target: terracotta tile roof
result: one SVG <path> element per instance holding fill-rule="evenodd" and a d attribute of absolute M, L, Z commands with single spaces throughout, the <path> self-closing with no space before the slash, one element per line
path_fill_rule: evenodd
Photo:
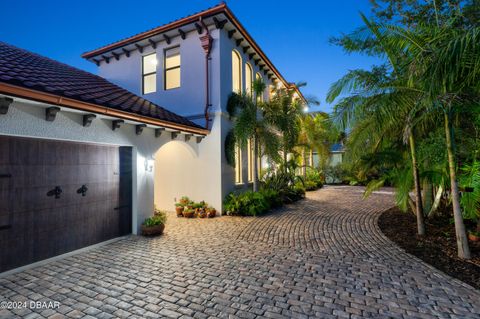
<path fill-rule="evenodd" d="M 99 76 L 93 74 L 36 54 L 0 41 L 0 82 L 22 87 L 84 102 L 160 120 L 188 126 L 194 128 L 202 128 L 202 127 L 186 119 L 124 89 Z"/>

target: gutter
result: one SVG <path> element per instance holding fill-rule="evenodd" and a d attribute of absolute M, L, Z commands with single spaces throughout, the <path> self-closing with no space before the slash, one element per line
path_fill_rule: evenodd
<path fill-rule="evenodd" d="M 171 122 L 135 114 L 89 103 L 76 100 L 52 94 L 17 86 L 4 83 L 0 83 L 0 93 L 33 100 L 83 111 L 115 117 L 121 119 L 135 121 L 141 123 L 159 126 L 184 132 L 202 135 L 204 136 L 210 133 L 210 131 L 206 129 L 193 127 L 186 125 Z"/>

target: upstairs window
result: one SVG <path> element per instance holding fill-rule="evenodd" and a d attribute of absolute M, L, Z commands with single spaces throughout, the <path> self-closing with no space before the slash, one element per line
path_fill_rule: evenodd
<path fill-rule="evenodd" d="M 253 95 L 253 71 L 251 65 L 248 63 L 246 63 L 245 74 L 246 84 L 245 82 L 246 93 L 249 95 Z"/>
<path fill-rule="evenodd" d="M 156 53 L 154 53 L 149 55 L 143 56 L 142 61 L 142 75 L 143 81 L 142 79 L 143 94 L 153 93 L 156 92 L 156 74 L 157 64 Z"/>
<path fill-rule="evenodd" d="M 238 52 L 234 50 L 232 52 L 232 91 L 239 94 L 242 93 L 242 81 L 241 58 Z"/>
<path fill-rule="evenodd" d="M 265 101 L 264 100 L 263 92 L 261 93 L 257 96 L 257 101 L 261 102 Z M 258 72 L 257 72 L 255 77 L 257 81 L 260 80 L 264 81 L 263 80 L 263 79 L 260 73 Z"/>
<path fill-rule="evenodd" d="M 181 64 L 180 47 L 177 47 L 166 49 L 164 55 L 165 59 L 164 63 L 165 67 L 165 90 L 173 89 L 180 87 L 181 79 L 181 67 L 180 69 Z"/>

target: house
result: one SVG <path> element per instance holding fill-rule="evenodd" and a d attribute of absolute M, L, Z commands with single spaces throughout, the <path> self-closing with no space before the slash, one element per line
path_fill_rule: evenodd
<path fill-rule="evenodd" d="M 185 194 L 198 201 L 203 199 L 221 211 L 223 196 L 235 189 L 248 187 L 255 162 L 249 150 L 238 150 L 237 155 L 241 160 L 234 169 L 226 163 L 224 142 L 231 125 L 226 112 L 226 102 L 232 91 L 250 92 L 254 78 L 261 78 L 268 85 L 261 99 L 268 99 L 273 88 L 293 88 L 302 99 L 301 92 L 284 78 L 226 5 L 222 3 L 206 10 L 85 53 L 81 56 L 98 66 L 98 76 L 4 43 L 0 44 L 0 272 L 58 255 L 131 233 L 136 234 L 142 221 L 153 213 L 154 204 L 161 209 L 173 211 L 175 201 Z"/>

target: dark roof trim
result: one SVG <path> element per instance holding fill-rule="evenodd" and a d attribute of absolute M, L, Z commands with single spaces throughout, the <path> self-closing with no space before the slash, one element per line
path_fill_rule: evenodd
<path fill-rule="evenodd" d="M 242 37 L 246 39 L 261 58 L 273 72 L 280 81 L 284 84 L 286 88 L 294 89 L 306 103 L 306 99 L 296 85 L 293 85 L 285 80 L 285 79 L 250 35 L 225 3 L 221 3 L 221 4 L 203 11 L 161 26 L 125 39 L 82 54 L 82 58 L 89 59 L 105 53 L 136 42 L 147 39 L 151 37 L 191 23 L 197 22 L 200 18 L 204 19 L 221 13 L 225 14 L 235 28 L 239 30 Z"/>
<path fill-rule="evenodd" d="M 41 102 L 70 108 L 83 111 L 115 117 L 121 119 L 135 121 L 141 123 L 159 126 L 180 131 L 202 135 L 207 135 L 209 130 L 170 122 L 118 110 L 90 103 L 80 101 L 53 94 L 43 92 L 9 84 L 0 82 L 0 93 Z"/>

